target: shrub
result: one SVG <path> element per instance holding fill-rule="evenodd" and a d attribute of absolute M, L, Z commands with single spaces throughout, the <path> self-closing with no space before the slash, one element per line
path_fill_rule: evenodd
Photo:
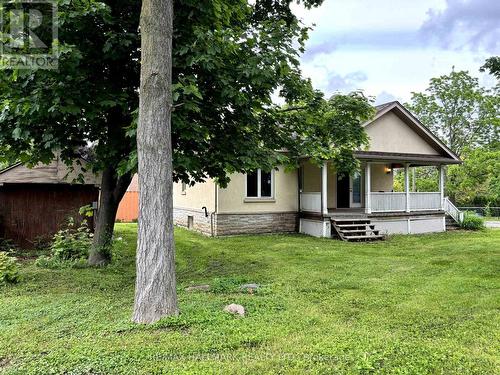
<path fill-rule="evenodd" d="M 479 230 L 485 228 L 484 220 L 483 218 L 479 216 L 474 212 L 472 212 L 468 211 L 464 213 L 464 218 L 460 225 L 461 228 L 467 230 Z"/>
<path fill-rule="evenodd" d="M 9 256 L 4 252 L 0 252 L 0 284 L 17 283 L 20 279 L 18 267 L 15 258 Z"/>
<path fill-rule="evenodd" d="M 92 237 L 86 221 L 83 221 L 79 227 L 76 227 L 74 219 L 69 218 L 65 228 L 57 232 L 54 236 L 53 241 L 50 247 L 50 256 L 43 256 L 38 258 L 36 262 L 37 266 L 45 268 L 80 268 L 85 265 L 89 252 Z"/>

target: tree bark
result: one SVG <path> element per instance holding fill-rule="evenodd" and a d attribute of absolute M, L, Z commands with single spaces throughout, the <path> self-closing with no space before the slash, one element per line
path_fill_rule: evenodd
<path fill-rule="evenodd" d="M 178 315 L 175 274 L 175 258 L 173 228 L 171 122 L 172 98 L 171 88 L 172 62 L 173 0 L 143 0 L 141 14 L 141 76 L 139 114 L 139 120 L 137 134 L 139 186 L 139 216 L 137 258 L 136 269 L 137 273 L 134 312 L 132 320 L 137 323 L 153 323 L 165 316 Z"/>
<path fill-rule="evenodd" d="M 91 266 L 103 266 L 107 264 L 111 261 L 111 256 L 112 238 L 114 229 L 114 225 L 119 204 L 131 181 L 133 175 L 129 174 L 118 176 L 116 170 L 112 167 L 108 167 L 103 172 L 101 180 L 101 189 L 99 207 L 97 212 L 96 223 L 93 242 L 88 261 Z"/>

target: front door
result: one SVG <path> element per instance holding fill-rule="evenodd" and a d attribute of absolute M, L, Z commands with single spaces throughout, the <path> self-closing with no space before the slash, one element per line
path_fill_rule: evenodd
<path fill-rule="evenodd" d="M 337 177 L 337 208 L 349 208 L 350 206 L 350 178 L 347 176 L 342 177 L 338 176 Z"/>
<path fill-rule="evenodd" d="M 354 208 L 358 208 L 361 207 L 362 202 L 361 201 L 361 185 L 362 187 L 361 175 L 358 171 L 350 179 L 350 207 Z"/>
<path fill-rule="evenodd" d="M 357 208 L 361 207 L 362 203 L 361 186 L 362 182 L 361 175 L 357 172 L 354 176 L 348 177 L 337 177 L 337 208 Z"/>

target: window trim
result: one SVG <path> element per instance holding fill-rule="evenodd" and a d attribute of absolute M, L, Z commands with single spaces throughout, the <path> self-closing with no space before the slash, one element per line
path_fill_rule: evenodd
<path fill-rule="evenodd" d="M 245 202 L 260 201 L 266 201 L 275 202 L 275 171 L 271 169 L 271 196 L 267 197 L 268 196 L 262 197 L 261 194 L 261 186 L 262 178 L 261 174 L 262 170 L 260 168 L 256 170 L 257 174 L 257 196 L 248 197 L 248 174 L 244 174 L 245 180 Z"/>

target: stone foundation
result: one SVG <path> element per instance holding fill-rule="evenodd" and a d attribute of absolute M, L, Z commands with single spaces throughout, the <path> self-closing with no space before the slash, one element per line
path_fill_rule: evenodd
<path fill-rule="evenodd" d="M 173 217 L 174 223 L 175 225 L 183 227 L 197 231 L 207 235 L 212 235 L 212 227 L 213 215 L 209 214 L 207 218 L 205 215 L 205 211 L 201 210 L 181 208 L 174 208 Z"/>
<path fill-rule="evenodd" d="M 289 213 L 263 213 L 247 214 L 225 213 L 220 214 L 210 213 L 207 218 L 203 210 L 180 208 L 174 208 L 174 224 L 183 227 L 197 231 L 207 235 L 215 235 L 220 236 L 246 234 L 279 233 L 292 233 L 298 231 L 298 214 L 293 212 Z"/>
<path fill-rule="evenodd" d="M 267 233 L 288 233 L 297 232 L 298 222 L 298 214 L 293 212 L 289 213 L 266 213 L 244 214 L 216 214 L 216 235 L 258 234 Z"/>

